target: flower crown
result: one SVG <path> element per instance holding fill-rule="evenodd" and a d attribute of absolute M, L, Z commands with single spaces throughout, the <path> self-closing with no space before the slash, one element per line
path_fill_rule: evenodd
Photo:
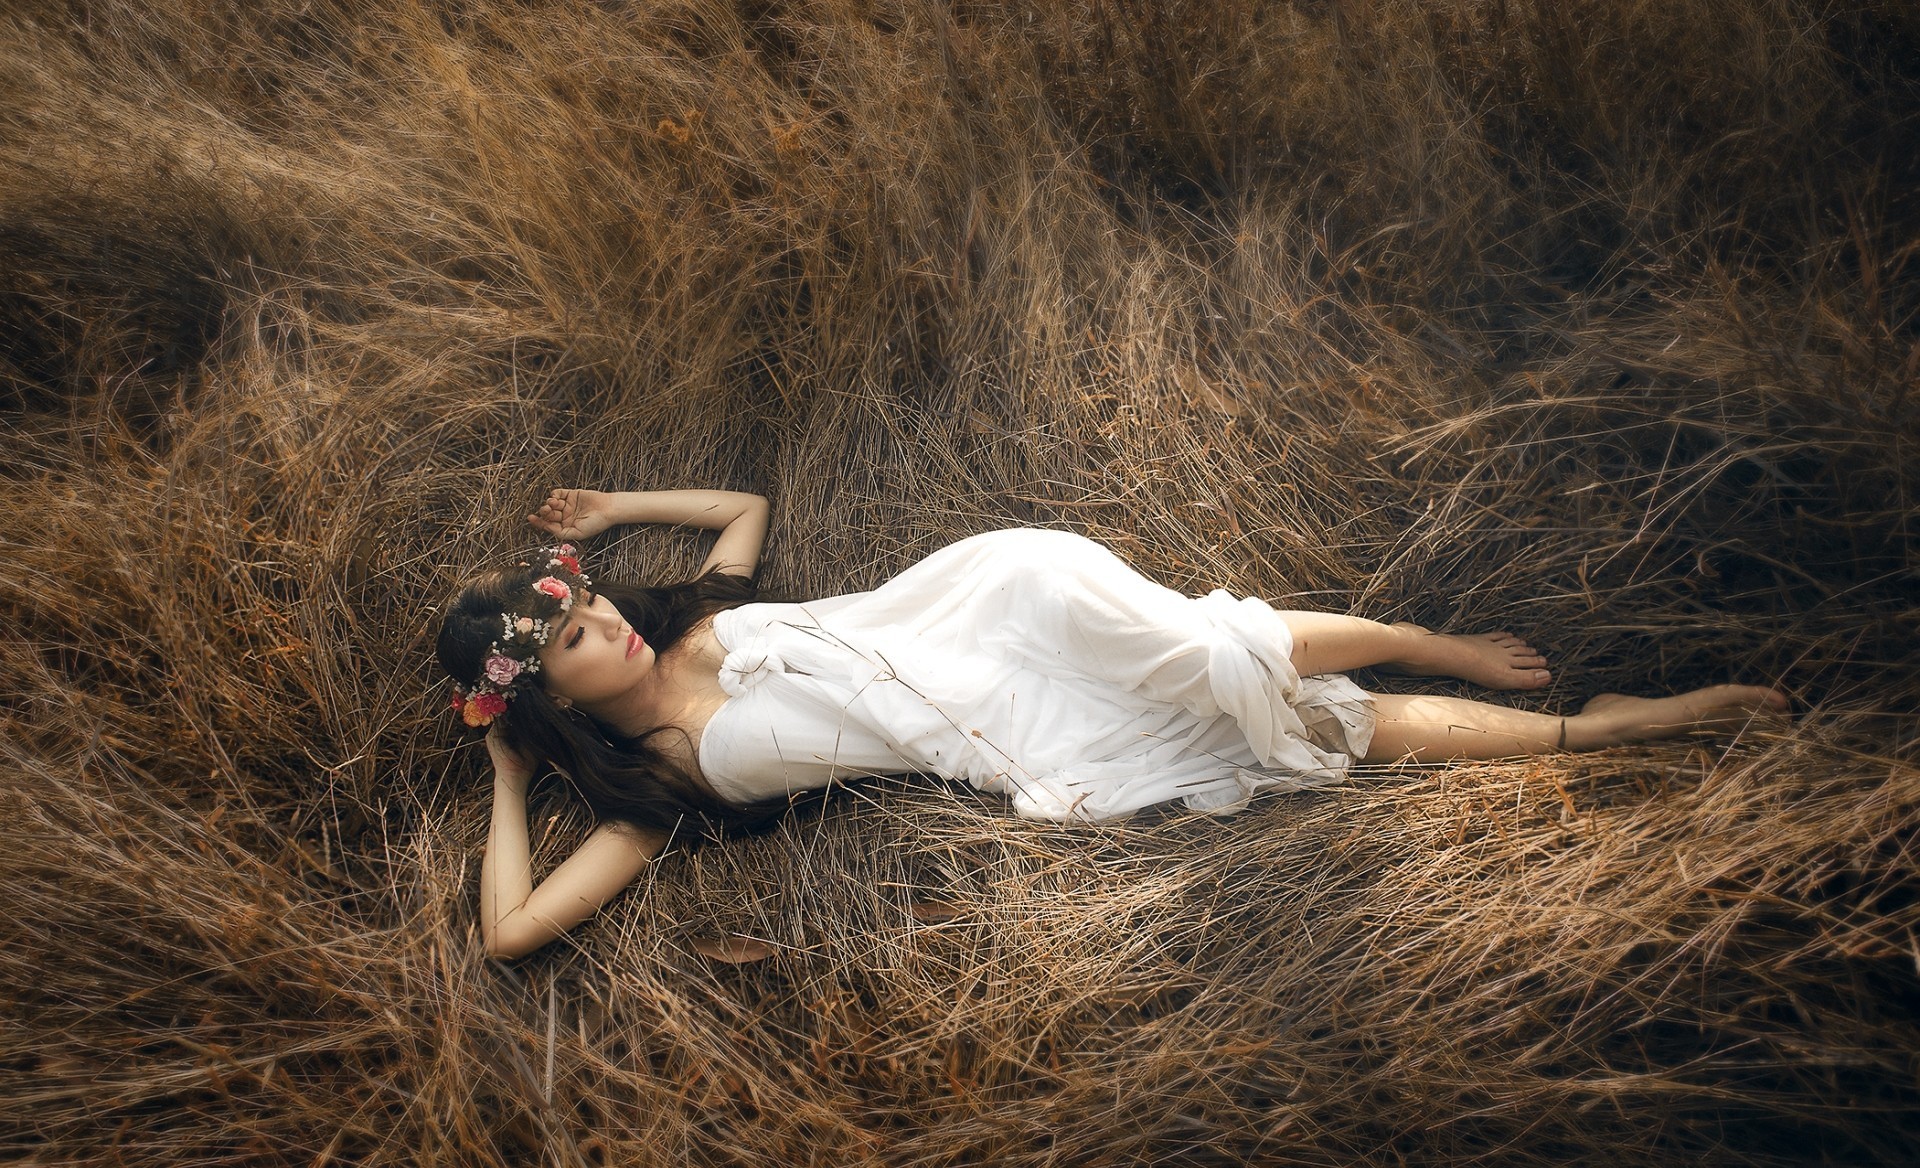
<path fill-rule="evenodd" d="M 538 649 L 547 643 L 553 623 L 568 614 L 578 589 L 592 585 L 582 570 L 571 543 L 543 549 L 546 573 L 531 583 L 532 592 L 557 605 L 557 613 L 547 618 L 512 612 L 502 613 L 502 634 L 488 646 L 480 679 L 469 688 L 454 683 L 452 708 L 469 727 L 485 727 L 506 710 L 520 680 L 540 671 Z"/>

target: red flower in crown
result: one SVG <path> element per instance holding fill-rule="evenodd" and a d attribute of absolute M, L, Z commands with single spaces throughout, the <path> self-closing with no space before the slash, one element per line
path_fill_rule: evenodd
<path fill-rule="evenodd" d="M 570 554 L 561 553 L 555 555 L 550 562 L 550 566 L 557 565 L 564 568 L 571 574 L 580 575 L 581 567 L 577 558 Z"/>
<path fill-rule="evenodd" d="M 468 701 L 461 712 L 463 720 L 467 725 L 475 727 L 486 726 L 496 717 L 506 712 L 508 701 L 499 693 L 487 692 L 478 694 Z"/>

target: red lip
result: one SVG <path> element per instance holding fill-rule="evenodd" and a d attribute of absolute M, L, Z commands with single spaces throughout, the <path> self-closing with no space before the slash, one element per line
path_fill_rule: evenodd
<path fill-rule="evenodd" d="M 626 658 L 629 659 L 636 654 L 644 643 L 643 639 L 635 632 L 630 632 L 628 645 L 626 654 Z"/>

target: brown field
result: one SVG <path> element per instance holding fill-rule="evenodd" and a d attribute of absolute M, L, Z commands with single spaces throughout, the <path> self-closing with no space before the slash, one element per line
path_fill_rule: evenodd
<path fill-rule="evenodd" d="M 0 420 L 6 439 L 0 662 L 0 1159 L 32 1165 L 397 1164 L 1859 1164 L 1920 1158 L 1920 391 L 1920 11 L 1904 0 L 1325 0 L 259 1 L 14 0 L 0 17 Z M 548 485 L 750 488 L 775 503 L 767 584 L 790 596 L 865 588 L 950 538 L 1006 524 L 1060 524 L 1106 541 L 1160 581 L 1467 630 L 1514 626 L 1555 656 L 1555 686 L 1511 701 L 1562 713 L 1603 689 L 1652 694 L 1722 680 L 1775 681 L 1797 701 L 1790 729 L 1507 764 L 1385 769 L 1219 821 L 1171 814 L 1104 828 L 1030 824 L 973 792 L 904 781 L 859 788 L 748 842 L 680 850 L 565 945 L 510 967 L 483 959 L 473 913 L 488 794 L 483 751 L 451 721 L 429 652 L 435 604 L 463 574 L 534 542 L 521 517 Z M 665 580 L 699 560 L 692 534 L 638 529 L 589 548 L 599 574 Z M 555 781 L 534 803 L 540 864 L 587 826 Z M 774 948 L 744 965 L 705 955 L 736 934 Z"/>

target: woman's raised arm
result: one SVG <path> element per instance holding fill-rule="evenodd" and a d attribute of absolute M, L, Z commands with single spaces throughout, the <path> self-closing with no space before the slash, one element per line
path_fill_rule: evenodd
<path fill-rule="evenodd" d="M 555 488 L 528 521 L 562 540 L 586 538 L 618 524 L 657 523 L 698 527 L 722 532 L 701 568 L 701 573 L 714 569 L 750 576 L 754 573 L 765 544 L 770 510 L 766 498 L 745 492 L 698 490 L 610 492 Z"/>
<path fill-rule="evenodd" d="M 666 846 L 666 833 L 612 824 L 597 827 L 576 851 L 535 888 L 532 879 L 526 800 L 533 769 L 504 746 L 495 727 L 486 739 L 494 761 L 495 789 L 493 815 L 481 878 L 481 923 L 487 955 L 501 959 L 521 957 L 553 941 L 590 916 L 632 882 Z"/>

